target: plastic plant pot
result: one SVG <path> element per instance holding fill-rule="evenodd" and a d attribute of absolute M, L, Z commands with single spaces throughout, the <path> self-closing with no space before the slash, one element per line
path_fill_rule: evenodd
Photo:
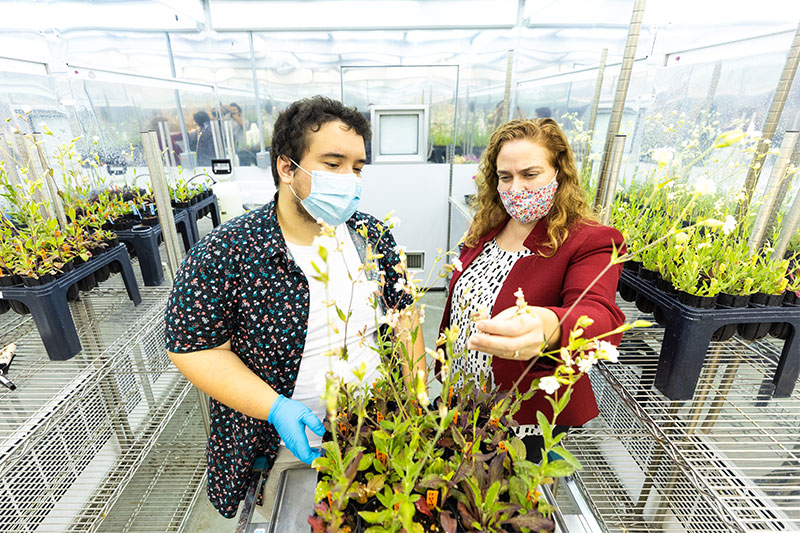
<path fill-rule="evenodd" d="M 636 299 L 637 293 L 635 289 L 621 282 L 618 286 L 618 291 L 622 299 L 628 302 L 634 302 Z"/>
<path fill-rule="evenodd" d="M 685 305 L 701 309 L 712 309 L 716 306 L 717 296 L 703 296 L 695 295 L 679 290 L 677 294 L 678 301 Z"/>
<path fill-rule="evenodd" d="M 790 325 L 786 323 L 777 322 L 772 324 L 769 334 L 777 338 L 784 340 L 788 339 L 793 329 Z M 800 299 L 795 291 L 787 291 L 784 293 L 783 306 L 788 307 L 800 307 Z"/>
<path fill-rule="evenodd" d="M 633 273 L 637 273 L 638 272 L 641 265 L 641 264 L 642 263 L 630 260 L 623 263 L 623 269 Z"/>
<path fill-rule="evenodd" d="M 733 295 L 726 293 L 720 293 L 717 298 L 717 308 L 721 309 L 746 308 L 750 299 L 750 295 Z M 731 338 L 736 332 L 737 328 L 737 324 L 728 324 L 717 329 L 712 336 L 712 339 L 718 341 L 725 341 Z"/>
<path fill-rule="evenodd" d="M 640 278 L 646 281 L 655 282 L 659 277 L 658 271 L 650 270 L 643 267 L 639 267 L 638 274 Z"/>
<path fill-rule="evenodd" d="M 745 339 L 751 341 L 760 339 L 768 335 L 772 326 L 772 322 L 766 323 L 747 323 L 738 325 L 737 330 L 740 336 Z M 750 304 L 753 307 L 777 307 L 782 305 L 784 294 L 776 294 L 772 295 L 758 292 L 751 295 Z"/>

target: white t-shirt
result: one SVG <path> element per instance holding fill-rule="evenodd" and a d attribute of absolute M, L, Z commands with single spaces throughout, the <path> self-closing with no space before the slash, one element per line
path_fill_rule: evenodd
<path fill-rule="evenodd" d="M 372 349 L 377 345 L 377 320 L 384 315 L 380 308 L 372 309 L 370 295 L 379 290 L 377 282 L 367 280 L 366 274 L 359 269 L 361 261 L 346 225 L 342 224 L 336 227 L 336 243 L 331 239 L 322 238 L 328 251 L 327 263 L 329 279 L 327 297 L 324 284 L 313 277 L 318 275 L 312 265 L 312 261 L 325 273 L 324 261 L 318 256 L 318 246 L 301 246 L 286 242 L 294 260 L 306 276 L 309 286 L 309 317 L 304 350 L 292 399 L 301 402 L 311 409 L 323 421 L 327 413 L 322 400 L 327 372 L 331 370 L 347 382 L 358 381 L 351 369 L 357 369 L 363 361 L 366 367 L 365 384 L 371 385 L 378 376 L 379 355 Z M 346 337 L 348 357 L 347 362 L 336 356 L 325 356 L 331 350 L 345 345 L 345 326 L 333 305 L 326 305 L 326 301 L 335 303 L 345 316 L 352 312 L 347 323 Z M 307 428 L 306 432 L 312 447 L 318 447 L 322 439 Z"/>

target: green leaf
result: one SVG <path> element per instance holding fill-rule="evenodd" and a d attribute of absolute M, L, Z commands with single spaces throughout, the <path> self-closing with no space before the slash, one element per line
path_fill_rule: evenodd
<path fill-rule="evenodd" d="M 392 510 L 388 509 L 384 509 L 384 510 L 376 512 L 372 511 L 362 511 L 358 513 L 364 520 L 371 524 L 377 524 L 388 521 L 392 519 Z"/>
<path fill-rule="evenodd" d="M 542 431 L 543 439 L 546 446 L 549 444 L 552 439 L 552 428 L 546 416 L 541 411 L 537 411 L 537 420 L 540 427 Z"/>
<path fill-rule="evenodd" d="M 544 474 L 548 476 L 555 477 L 565 477 L 573 474 L 575 470 L 575 467 L 571 465 L 571 464 L 564 460 L 557 460 L 544 466 Z"/>
<path fill-rule="evenodd" d="M 342 322 L 346 322 L 347 321 L 347 317 L 344 313 L 338 306 L 339 305 L 334 305 L 335 309 L 339 318 Z"/>
<path fill-rule="evenodd" d="M 519 437 L 513 437 L 508 440 L 508 448 L 514 462 L 525 459 L 527 454 L 526 448 L 524 443 Z"/>
<path fill-rule="evenodd" d="M 318 503 L 324 499 L 329 491 L 329 483 L 326 481 L 321 481 L 317 483 L 315 490 L 314 499 L 314 503 Z"/>
<path fill-rule="evenodd" d="M 564 448 L 560 446 L 556 446 L 551 449 L 551 451 L 557 454 L 565 461 L 575 468 L 576 470 L 580 470 L 582 467 L 579 461 L 569 451 Z"/>
<path fill-rule="evenodd" d="M 500 481 L 495 481 L 489 488 L 486 493 L 484 500 L 484 504 L 488 503 L 490 504 L 496 502 L 501 486 Z"/>

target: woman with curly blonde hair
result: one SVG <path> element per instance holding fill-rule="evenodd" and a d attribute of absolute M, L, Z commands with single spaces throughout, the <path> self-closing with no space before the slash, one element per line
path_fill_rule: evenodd
<path fill-rule="evenodd" d="M 614 301 L 622 266 L 614 265 L 595 281 L 611 259 L 612 251 L 623 247 L 623 236 L 616 230 L 599 224 L 591 214 L 566 136 L 554 119 L 513 120 L 499 127 L 492 135 L 482 159 L 478 178 L 477 211 L 460 255 L 461 270 L 454 272 L 441 328 L 458 326 L 460 333 L 454 351 L 467 350 L 467 355 L 455 363 L 465 376 L 485 374 L 503 390 L 508 390 L 543 349 L 552 350 L 566 344 L 578 318 L 585 315 L 595 321 L 583 331 L 586 337 L 604 333 L 622 324 L 625 317 Z M 537 410 L 552 418 L 552 408 L 541 390 L 516 414 L 518 435 L 525 441 L 529 459 L 539 461 L 542 441 L 536 421 Z M 599 414 L 588 377 L 584 376 L 574 385 L 570 403 L 557 419 L 558 431 L 583 424 Z M 537 360 L 519 386 L 521 391 L 527 391 L 533 379 L 552 374 L 554 363 L 548 359 Z M 521 288 L 532 313 L 515 315 L 516 293 Z M 470 320 L 480 314 L 483 320 Z M 608 338 L 616 344 L 621 338 Z"/>

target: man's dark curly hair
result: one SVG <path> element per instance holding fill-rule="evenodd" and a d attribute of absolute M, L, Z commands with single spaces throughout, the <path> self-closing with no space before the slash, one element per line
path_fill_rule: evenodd
<path fill-rule="evenodd" d="M 280 113 L 274 124 L 270 158 L 275 186 L 279 187 L 280 181 L 277 168 L 277 157 L 285 155 L 298 163 L 309 148 L 309 133 L 318 131 L 323 124 L 334 121 L 341 121 L 363 138 L 365 143 L 369 143 L 371 139 L 371 132 L 370 125 L 365 116 L 354 108 L 348 108 L 338 101 L 322 96 L 316 96 L 296 101 Z M 296 165 L 292 164 L 292 170 Z"/>

